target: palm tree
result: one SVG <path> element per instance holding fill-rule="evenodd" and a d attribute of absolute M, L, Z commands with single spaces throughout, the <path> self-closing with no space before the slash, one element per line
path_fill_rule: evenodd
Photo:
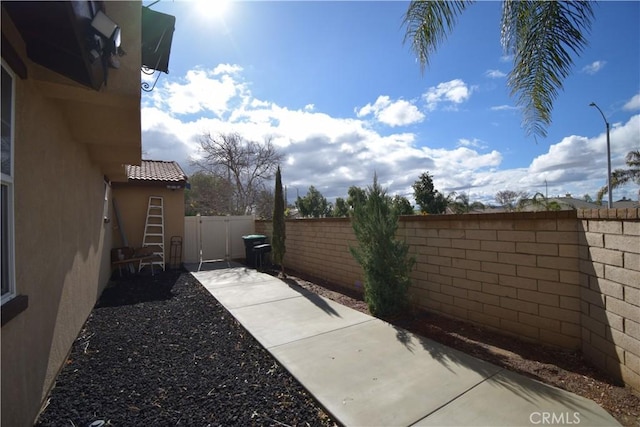
<path fill-rule="evenodd" d="M 611 184 L 612 190 L 622 186 L 630 182 L 633 182 L 640 185 L 640 150 L 633 150 L 626 154 L 626 163 L 629 169 L 617 169 L 612 172 L 611 177 Z M 597 203 L 601 205 L 603 195 L 608 192 L 608 186 L 604 185 L 597 193 Z"/>
<path fill-rule="evenodd" d="M 455 214 L 463 214 L 471 212 L 477 210 L 484 210 L 484 205 L 480 202 L 470 202 L 468 194 L 462 193 L 458 195 L 454 192 L 449 195 L 449 199 L 453 198 L 453 202 L 450 203 L 450 206 Z"/>
<path fill-rule="evenodd" d="M 538 192 L 530 199 L 521 199 L 519 205 L 519 210 L 524 210 L 528 205 L 532 206 L 533 210 L 536 211 L 542 210 L 549 211 L 558 211 L 562 210 L 562 207 L 558 201 L 553 200 L 549 200 L 546 196 L 539 192 Z"/>
<path fill-rule="evenodd" d="M 568 76 L 573 63 L 570 53 L 579 54 L 587 44 L 584 34 L 589 31 L 593 14 L 591 1 L 536 1 L 504 0 L 502 9 L 501 42 L 506 53 L 513 56 L 513 68 L 509 74 L 508 81 L 512 96 L 517 96 L 517 105 L 523 108 L 523 125 L 528 135 L 546 137 L 546 128 L 551 122 L 552 107 L 564 80 Z M 405 42 L 410 41 L 412 49 L 417 56 L 423 71 L 431 56 L 453 28 L 459 15 L 472 4 L 472 0 L 438 1 L 428 1 L 412 0 L 402 23 L 406 25 Z"/>

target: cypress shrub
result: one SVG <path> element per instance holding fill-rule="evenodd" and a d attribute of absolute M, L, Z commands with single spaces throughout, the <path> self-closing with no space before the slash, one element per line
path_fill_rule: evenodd
<path fill-rule="evenodd" d="M 285 209 L 280 167 L 278 166 L 276 173 L 275 184 L 275 189 L 273 219 L 272 254 L 274 263 L 280 265 L 282 275 L 285 276 L 283 262 L 286 250 L 285 243 L 286 236 L 285 221 Z"/>
<path fill-rule="evenodd" d="M 397 314 L 406 307 L 408 300 L 408 289 L 410 285 L 410 273 L 416 260 L 408 255 L 409 246 L 405 242 L 396 240 L 395 235 L 398 225 L 398 213 L 392 206 L 392 200 L 378 183 L 376 174 L 372 185 L 367 189 L 366 200 L 354 206 L 351 221 L 354 232 L 358 242 L 358 247 L 350 247 L 350 252 L 363 269 L 364 273 L 364 292 L 365 300 L 371 313 L 376 316 L 387 316 Z"/>

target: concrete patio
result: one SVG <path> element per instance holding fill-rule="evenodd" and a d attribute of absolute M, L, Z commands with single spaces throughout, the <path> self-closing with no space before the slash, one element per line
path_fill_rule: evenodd
<path fill-rule="evenodd" d="M 417 335 L 294 286 L 290 286 L 281 280 L 234 263 L 219 262 L 203 264 L 200 272 L 197 264 L 187 266 L 193 275 L 317 400 L 333 417 L 346 426 L 442 426 L 502 426 L 578 424 L 582 426 L 611 426 L 620 424 L 596 403 L 576 395 L 522 376 Z"/>

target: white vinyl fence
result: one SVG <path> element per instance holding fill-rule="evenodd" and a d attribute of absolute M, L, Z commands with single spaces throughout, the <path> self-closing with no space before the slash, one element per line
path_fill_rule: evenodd
<path fill-rule="evenodd" d="M 254 234 L 254 216 L 192 216 L 185 218 L 184 251 L 184 263 L 197 263 L 202 261 L 225 260 L 245 258 L 245 249 L 242 235 Z M 202 249 L 202 259 L 199 257 Z"/>

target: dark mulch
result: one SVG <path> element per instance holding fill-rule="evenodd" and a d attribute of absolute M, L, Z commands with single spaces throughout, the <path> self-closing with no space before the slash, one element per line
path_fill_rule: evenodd
<path fill-rule="evenodd" d="M 87 426 L 93 423 L 119 426 L 216 425 L 306 425 L 333 426 L 334 422 L 291 375 L 281 367 L 191 275 L 178 272 L 167 272 L 150 276 L 140 276 L 123 280 L 105 290 L 74 344 L 69 358 L 50 395 L 49 404 L 39 417 L 37 426 Z"/>

